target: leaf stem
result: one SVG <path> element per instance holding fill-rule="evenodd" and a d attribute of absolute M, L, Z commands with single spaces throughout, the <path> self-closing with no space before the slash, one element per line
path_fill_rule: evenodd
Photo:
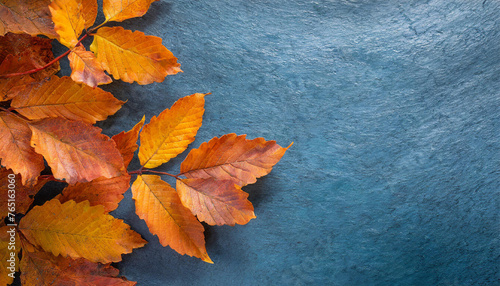
<path fill-rule="evenodd" d="M 141 169 L 129 172 L 127 173 L 131 174 L 129 175 L 136 174 L 142 175 L 143 172 L 155 173 L 156 174 L 167 175 L 176 178 L 177 180 L 181 180 L 180 179 L 178 175 L 174 175 L 166 172 L 156 171 L 148 169 L 141 168 Z"/>

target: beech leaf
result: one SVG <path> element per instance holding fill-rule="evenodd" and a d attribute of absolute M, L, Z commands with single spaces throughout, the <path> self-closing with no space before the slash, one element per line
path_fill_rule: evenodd
<path fill-rule="evenodd" d="M 40 190 L 47 181 L 46 179 L 41 179 L 37 180 L 35 184 L 31 186 L 25 186 L 21 185 L 21 175 L 14 175 L 13 179 L 8 175 L 14 174 L 12 170 L 4 168 L 0 168 L 0 209 L 8 210 L 9 204 L 13 200 L 9 201 L 9 195 L 11 195 L 8 190 L 15 190 L 15 212 L 24 214 L 28 210 L 34 199 L 35 194 Z M 4 218 L 3 217 L 7 215 L 7 211 L 0 217 Z"/>
<path fill-rule="evenodd" d="M 107 21 L 115 21 L 120 22 L 124 20 L 136 17 L 140 17 L 144 15 L 148 10 L 151 3 L 158 0 L 103 0 L 103 11 Z"/>
<path fill-rule="evenodd" d="M 108 178 L 116 177 L 122 175 L 125 171 L 121 155 L 117 149 L 114 141 L 105 135 L 101 134 L 101 129 L 78 121 L 70 121 L 59 118 L 48 118 L 29 124 L 32 132 L 31 144 L 37 153 L 42 154 L 52 170 L 54 177 L 61 179 L 65 179 L 70 184 L 74 184 L 77 182 L 88 182 L 102 176 Z"/>
<path fill-rule="evenodd" d="M 240 187 L 250 184 L 255 183 L 257 178 L 267 175 L 271 171 L 273 166 L 279 161 L 286 151 L 293 143 L 286 148 L 281 147 L 274 141 L 267 141 L 263 138 L 258 138 L 251 140 L 246 139 L 246 135 L 242 135 L 238 136 L 234 134 L 227 134 L 219 138 L 215 137 L 208 142 L 202 143 L 200 147 L 191 151 L 181 165 L 181 174 L 189 178 L 214 178 L 220 180 L 230 180 Z"/>
<path fill-rule="evenodd" d="M 52 0 L 49 6 L 54 24 L 54 28 L 59 37 L 59 42 L 67 47 L 72 48 L 78 43 L 78 39 L 82 32 L 85 26 L 85 21 L 83 14 L 81 0 Z"/>
<path fill-rule="evenodd" d="M 0 0 L 0 35 L 2 36 L 9 32 L 18 33 L 25 33 L 33 36 L 40 35 L 44 35 L 50 38 L 56 38 L 57 34 L 55 33 L 53 24 L 48 6 L 51 2 L 51 0 L 39 0 L 35 1 L 31 0 Z"/>
<path fill-rule="evenodd" d="M 138 155 L 141 165 L 147 168 L 153 168 L 167 162 L 185 150 L 189 144 L 193 142 L 198 130 L 202 124 L 202 119 L 204 111 L 204 94 L 197 93 L 180 99 L 169 109 L 164 110 L 158 117 L 153 117 L 149 123 L 145 125 L 141 133 L 141 144 Z"/>
<path fill-rule="evenodd" d="M 79 0 L 82 4 L 82 14 L 85 21 L 85 28 L 87 29 L 92 26 L 95 22 L 98 12 L 98 5 L 97 0 Z"/>
<path fill-rule="evenodd" d="M 118 134 L 113 136 L 112 138 L 116 143 L 116 145 L 121 154 L 123 158 L 125 167 L 127 168 L 133 158 L 133 156 L 138 147 L 137 142 L 139 135 L 139 133 L 144 124 L 145 120 L 145 116 L 144 115 L 140 122 L 139 122 L 130 130 L 126 132 L 122 131 L 122 132 Z"/>
<path fill-rule="evenodd" d="M 194 215 L 200 220 L 212 225 L 226 225 L 245 224 L 255 217 L 254 213 L 254 209 L 251 203 L 248 199 L 248 194 L 230 180 L 218 180 L 211 178 L 206 179 L 191 179 L 177 180 L 177 190 L 181 200 L 184 205 L 191 210 Z"/>
<path fill-rule="evenodd" d="M 71 200 L 62 204 L 57 199 L 53 199 L 40 206 L 36 206 L 20 221 L 19 229 L 29 242 L 40 247 L 56 256 L 60 254 L 64 257 L 68 256 L 72 258 L 84 258 L 90 261 L 104 263 L 121 261 L 121 254 L 131 253 L 132 249 L 144 246 L 146 242 L 124 222 L 104 212 L 104 207 L 99 205 L 91 207 L 88 201 L 77 203 Z"/>
<path fill-rule="evenodd" d="M 72 49 L 72 50 L 68 56 L 70 62 L 70 66 L 72 70 L 71 77 L 75 82 L 80 82 L 85 84 L 91 87 L 95 87 L 98 85 L 111 83 L 112 79 L 107 75 L 105 74 L 103 69 L 101 65 L 97 60 L 94 54 L 90 51 L 86 51 L 84 47 L 80 45 Z"/>
<path fill-rule="evenodd" d="M 162 45 L 162 39 L 154 36 L 147 36 L 143 33 L 139 31 L 132 32 L 121 27 L 104 27 L 99 29 L 94 36 L 94 40 L 90 48 L 96 55 L 103 68 L 115 78 L 131 83 L 135 81 L 142 85 L 157 82 L 162 82 L 167 75 L 172 75 L 181 72 L 179 63 L 177 63 L 177 59 L 167 48 Z"/>
<path fill-rule="evenodd" d="M 0 229 L 0 285 L 6 285 L 12 283 L 14 279 L 12 273 L 19 271 L 19 259 L 18 254 L 21 248 L 20 241 L 16 228 L 12 226 L 2 226 Z M 12 264 L 9 260 L 15 260 Z"/>
<path fill-rule="evenodd" d="M 132 192 L 136 207 L 136 212 L 141 219 L 144 219 L 151 233 L 157 235 L 162 246 L 169 246 L 180 254 L 185 254 L 199 258 L 208 263 L 213 263 L 206 252 L 204 236 L 203 232 L 204 228 L 188 209 L 183 206 L 175 190 L 167 183 L 161 180 L 160 176 L 152 175 L 139 175 L 132 186 Z"/>

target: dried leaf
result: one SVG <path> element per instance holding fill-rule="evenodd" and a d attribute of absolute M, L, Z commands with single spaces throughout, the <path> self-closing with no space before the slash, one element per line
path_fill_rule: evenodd
<path fill-rule="evenodd" d="M 143 16 L 149 9 L 151 3 L 158 0 L 103 0 L 103 11 L 107 21 L 115 21 L 120 22 L 130 18 L 139 17 Z"/>
<path fill-rule="evenodd" d="M 183 206 L 175 190 L 167 183 L 161 180 L 160 176 L 152 175 L 139 175 L 132 186 L 132 192 L 136 207 L 136 212 L 140 218 L 145 220 L 151 233 L 157 235 L 162 246 L 169 246 L 180 254 L 185 254 L 199 258 L 206 262 L 213 263 L 206 252 L 204 236 L 204 229 L 200 222 L 193 216 L 189 210 Z"/>
<path fill-rule="evenodd" d="M 72 258 L 84 258 L 90 261 L 104 263 L 121 261 L 121 254 L 131 253 L 132 249 L 144 246 L 146 242 L 124 222 L 104 212 L 104 206 L 90 206 L 88 201 L 77 203 L 71 200 L 62 205 L 56 198 L 40 206 L 35 207 L 20 221 L 19 229 L 30 243 L 40 247 L 56 256 L 60 254 L 64 257 L 68 256 Z"/>
<path fill-rule="evenodd" d="M 71 77 L 75 82 L 79 82 L 84 83 L 91 87 L 95 87 L 98 85 L 111 83 L 112 79 L 107 75 L 105 74 L 103 69 L 100 63 L 96 59 L 95 54 L 89 51 L 86 51 L 84 47 L 80 45 L 72 49 L 68 57 L 70 62 L 70 66 L 72 70 Z"/>
<path fill-rule="evenodd" d="M 52 0 L 39 0 L 35 1 L 31 0 L 0 0 L 0 35 L 2 36 L 9 32 L 18 33 L 26 33 L 33 36 L 40 35 L 44 35 L 50 38 L 56 38 L 57 34 L 55 32 L 48 6 Z"/>
<path fill-rule="evenodd" d="M 85 20 L 85 28 L 87 29 L 92 26 L 95 22 L 97 16 L 98 10 L 98 5 L 97 0 L 79 0 L 82 4 L 82 13 Z"/>
<path fill-rule="evenodd" d="M 115 78 L 131 83 L 135 81 L 142 85 L 157 82 L 162 82 L 167 75 L 172 75 L 181 71 L 177 62 L 177 58 L 166 48 L 162 44 L 161 38 L 146 35 L 138 30 L 134 32 L 118 27 L 104 27 L 99 29 L 94 36 L 94 40 L 90 48 L 96 55 L 103 68 Z"/>
<path fill-rule="evenodd" d="M 1 164 L 6 167 L 11 169 L 16 173 L 22 174 L 22 185 L 31 185 L 35 183 L 37 178 L 44 167 L 43 157 L 35 152 L 35 151 L 30 145 L 31 131 L 26 122 L 12 114 L 4 112 L 0 112 L 0 152 Z"/>
<path fill-rule="evenodd" d="M 85 259 L 81 258 L 75 260 L 70 258 L 58 256 L 56 257 L 51 254 L 42 251 L 28 252 L 23 250 L 23 258 L 21 262 L 21 280 L 24 285 L 82 285 L 105 286 L 129 286 L 136 285 L 136 282 L 127 281 L 125 278 L 119 277 L 119 270 L 108 264 L 93 263 Z"/>
<path fill-rule="evenodd" d="M 293 143 L 286 148 L 282 148 L 274 141 L 267 141 L 263 138 L 258 138 L 251 140 L 246 139 L 246 135 L 227 134 L 219 138 L 215 137 L 207 143 L 202 143 L 200 147 L 191 151 L 181 165 L 181 174 L 189 178 L 214 178 L 220 180 L 230 180 L 241 187 L 250 184 L 255 183 L 257 178 L 267 175 L 271 171 L 273 166 L 279 161 L 286 151 Z"/>
<path fill-rule="evenodd" d="M 62 203 L 72 200 L 79 202 L 88 200 L 91 206 L 99 205 L 103 205 L 106 212 L 114 211 L 118 206 L 119 202 L 123 199 L 123 194 L 130 188 L 130 175 L 125 174 L 121 176 L 112 178 L 100 177 L 89 182 L 83 183 L 77 183 L 74 185 L 67 186 L 57 198 Z"/>
<path fill-rule="evenodd" d="M 83 14 L 81 0 L 53 0 L 49 6 L 52 17 L 52 21 L 54 22 L 54 27 L 56 32 L 59 36 L 58 40 L 64 45 L 72 49 L 78 42 L 78 39 L 82 32 L 85 26 L 85 21 Z"/>
<path fill-rule="evenodd" d="M 15 198 L 13 199 L 15 204 L 14 208 L 16 213 L 20 213 L 24 214 L 28 210 L 34 199 L 35 194 L 40 190 L 47 181 L 46 179 L 40 179 L 32 186 L 23 186 L 21 183 L 21 175 L 15 175 L 13 179 L 12 176 L 9 177 L 10 174 L 14 174 L 12 170 L 4 168 L 0 168 L 0 209 L 9 210 L 9 203 L 13 202 L 8 195 L 10 195 L 9 190 L 15 190 Z M 0 217 L 4 217 L 8 213 L 6 212 Z"/>
<path fill-rule="evenodd" d="M 19 237 L 17 234 L 16 228 L 12 226 L 4 226 L 0 228 L 0 285 L 6 285 L 12 283 L 14 278 L 14 273 L 19 270 L 19 259 L 18 254 L 21 247 L 19 241 Z"/>
<path fill-rule="evenodd" d="M 141 133 L 141 144 L 138 155 L 141 165 L 147 168 L 153 168 L 167 162 L 181 153 L 186 149 L 188 145 L 194 141 L 196 133 L 202 124 L 202 119 L 204 111 L 204 94 L 197 93 L 180 99 L 169 109 L 164 110 L 158 117 L 153 117 L 149 123 L 145 125 Z"/>
<path fill-rule="evenodd" d="M 68 77 L 59 78 L 54 75 L 51 80 L 38 87 L 31 89 L 30 93 L 13 99 L 11 106 L 16 108 L 16 111 L 28 118 L 33 120 L 51 117 L 60 117 L 72 120 L 80 120 L 92 124 L 98 121 L 103 120 L 120 109 L 124 102 L 117 99 L 110 93 L 98 88 L 92 88 L 86 85 L 76 83 Z"/>
<path fill-rule="evenodd" d="M 77 182 L 88 182 L 102 176 L 108 178 L 121 176 L 125 171 L 121 155 L 117 149 L 114 141 L 105 135 L 101 134 L 101 129 L 78 121 L 70 121 L 59 118 L 42 119 L 29 125 L 33 133 L 31 143 L 37 153 L 42 154 L 52 170 L 54 177 L 61 179 L 65 179 L 70 184 L 74 184 Z"/>
<path fill-rule="evenodd" d="M 118 134 L 113 136 L 112 138 L 116 143 L 116 145 L 121 154 L 123 158 L 125 167 L 127 168 L 133 158 L 133 156 L 138 147 L 137 142 L 139 135 L 139 133 L 145 121 L 145 117 L 144 115 L 140 122 L 135 125 L 132 129 L 127 132 L 122 131 L 122 132 Z"/>
<path fill-rule="evenodd" d="M 222 181 L 210 178 L 208 179 L 191 179 L 177 180 L 177 191 L 183 204 L 192 211 L 200 221 L 203 221 L 211 225 L 226 225 L 245 224 L 255 217 L 254 213 L 254 209 L 250 201 L 248 201 L 248 194 L 242 190 L 239 186 L 235 185 L 233 181 L 227 180 Z"/>

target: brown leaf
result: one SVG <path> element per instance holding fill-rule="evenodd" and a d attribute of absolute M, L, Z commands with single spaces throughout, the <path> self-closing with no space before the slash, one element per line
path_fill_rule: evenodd
<path fill-rule="evenodd" d="M 242 190 L 239 186 L 235 185 L 233 181 L 227 180 L 218 180 L 211 178 L 206 179 L 191 179 L 177 180 L 177 191 L 182 202 L 200 220 L 212 225 L 226 225 L 245 224 L 255 217 L 254 213 L 254 209 L 250 201 L 248 201 L 248 194 Z"/>
<path fill-rule="evenodd" d="M 189 144 L 193 142 L 198 130 L 202 124 L 202 119 L 204 111 L 204 94 L 197 93 L 180 99 L 169 109 L 164 110 L 158 117 L 153 117 L 149 123 L 145 125 L 141 133 L 141 144 L 138 156 L 142 166 L 146 168 L 154 168 L 168 161 L 184 151 Z"/>
<path fill-rule="evenodd" d="M 251 140 L 246 139 L 246 135 L 227 134 L 219 138 L 215 137 L 207 143 L 202 143 L 200 147 L 192 150 L 181 165 L 181 174 L 189 178 L 214 178 L 220 180 L 230 180 L 241 187 L 250 184 L 255 183 L 257 178 L 267 175 L 271 171 L 273 166 L 279 161 L 286 151 L 293 143 L 286 148 L 282 148 L 274 141 L 267 141 L 263 138 L 258 138 Z"/>
<path fill-rule="evenodd" d="M 144 15 L 148 10 L 151 3 L 158 0 L 103 0 L 103 11 L 107 21 L 115 21 L 120 22 L 124 20 L 136 17 L 140 17 Z"/>
<path fill-rule="evenodd" d="M 97 0 L 79 0 L 82 4 L 82 13 L 85 20 L 85 28 L 87 29 L 92 26 L 95 22 L 97 16 L 98 10 L 98 5 Z"/>
<path fill-rule="evenodd" d="M 146 242 L 124 222 L 104 212 L 104 207 L 99 205 L 91 207 L 88 201 L 77 203 L 71 200 L 62 205 L 57 199 L 53 199 L 40 206 L 36 206 L 23 217 L 19 224 L 19 229 L 29 242 L 40 247 L 56 256 L 60 254 L 64 257 L 68 256 L 72 258 L 85 258 L 93 262 L 109 263 L 121 261 L 121 254 L 131 253 L 132 249 L 144 246 Z"/>
<path fill-rule="evenodd" d="M 42 154 L 52 170 L 54 177 L 61 179 L 65 179 L 70 184 L 74 184 L 77 182 L 88 182 L 102 176 L 108 178 L 120 176 L 126 172 L 123 164 L 123 160 L 113 140 L 105 135 L 101 134 L 101 129 L 79 121 L 70 121 L 59 118 L 42 119 L 29 125 L 33 133 L 31 140 L 31 144 L 37 153 Z"/>
<path fill-rule="evenodd" d="M 104 27 L 99 29 L 94 36 L 94 40 L 90 48 L 96 55 L 103 68 L 116 79 L 131 83 L 135 81 L 142 85 L 157 82 L 162 82 L 167 75 L 172 75 L 181 72 L 179 63 L 177 63 L 177 59 L 167 48 L 163 46 L 161 38 L 146 35 L 138 30 L 134 32 L 118 27 Z"/>
<path fill-rule="evenodd" d="M 116 143 L 117 147 L 121 154 L 123 158 L 125 167 L 127 168 L 133 158 L 133 156 L 138 147 L 137 142 L 139 135 L 139 133 L 144 124 L 145 120 L 145 116 L 144 115 L 140 122 L 135 125 L 132 129 L 126 132 L 122 131 L 122 132 L 118 134 L 113 136 L 112 138 Z"/>
<path fill-rule="evenodd" d="M 16 173 L 22 174 L 22 185 L 31 185 L 35 183 L 37 178 L 44 167 L 43 157 L 39 154 L 30 146 L 31 130 L 25 121 L 12 114 L 4 112 L 0 112 L 0 152 L 1 164 L 6 167 L 11 169 Z"/>
<path fill-rule="evenodd" d="M 58 36 L 55 32 L 48 6 L 52 0 L 39 0 L 35 1 L 31 0 L 0 0 L 0 36 L 2 36 L 9 32 L 18 33 L 26 33 L 33 36 L 40 35 L 44 35 L 50 38 L 55 38 Z"/>
<path fill-rule="evenodd" d="M 95 87 L 98 85 L 111 83 L 112 79 L 107 75 L 105 74 L 103 69 L 100 63 L 96 59 L 95 54 L 89 51 L 86 51 L 84 47 L 80 45 L 72 49 L 71 53 L 69 54 L 68 58 L 70 62 L 70 66 L 72 70 L 71 77 L 75 82 L 79 82 L 84 83 L 91 87 Z"/>
<path fill-rule="evenodd" d="M 67 47 L 72 48 L 78 43 L 78 39 L 82 32 L 85 26 L 85 20 L 83 16 L 82 5 L 81 0 L 52 0 L 49 7 L 52 16 L 52 20 L 54 23 L 54 28 L 59 37 L 58 38 L 59 42 Z"/>
<path fill-rule="evenodd" d="M 99 205 L 103 205 L 106 212 L 114 211 L 118 206 L 119 202 L 123 199 L 123 194 L 130 188 L 130 175 L 125 174 L 121 176 L 112 178 L 100 177 L 89 182 L 83 183 L 77 183 L 74 185 L 67 186 L 57 198 L 62 203 L 72 200 L 79 202 L 88 200 L 91 206 Z"/>
<path fill-rule="evenodd" d="M 23 186 L 21 183 L 21 175 L 16 175 L 12 176 L 13 172 L 12 170 L 4 168 L 0 168 L 0 209 L 7 210 L 11 212 L 9 208 L 13 207 L 15 213 L 20 213 L 24 214 L 28 210 L 34 199 L 35 194 L 40 190 L 47 181 L 46 179 L 40 179 L 32 186 Z M 14 196 L 13 200 L 10 196 L 13 193 L 8 190 L 15 190 Z M 0 218 L 7 214 L 6 211 Z M 10 204 L 14 201 L 14 205 Z"/>
<path fill-rule="evenodd" d="M 76 259 L 59 256 L 56 257 L 49 253 L 38 251 L 33 252 L 23 251 L 23 258 L 21 262 L 21 280 L 24 285 L 79 285 L 108 286 L 129 286 L 136 285 L 136 282 L 128 281 L 124 278 L 118 277 L 120 271 L 109 264 L 94 263 L 82 258 Z"/>
<path fill-rule="evenodd" d="M 157 235 L 162 246 L 169 246 L 180 254 L 185 254 L 199 258 L 206 262 L 213 263 L 206 252 L 203 227 L 188 209 L 183 206 L 175 190 L 167 183 L 161 180 L 160 176 L 152 175 L 139 175 L 132 186 L 132 192 L 136 207 L 136 212 L 141 219 L 144 219 L 151 233 Z"/>
<path fill-rule="evenodd" d="M 93 124 L 97 121 L 103 120 L 120 109 L 124 102 L 117 99 L 110 93 L 98 88 L 92 88 L 86 85 L 76 83 L 68 77 L 59 78 L 54 75 L 50 80 L 41 85 L 34 88 L 27 94 L 14 98 L 11 104 L 17 111 L 26 117 L 33 120 L 41 119 L 51 117 L 59 117 L 71 120 L 78 120 Z"/>
<path fill-rule="evenodd" d="M 0 285 L 6 285 L 12 283 L 14 278 L 14 273 L 19 270 L 19 259 L 18 254 L 21 248 L 20 241 L 16 228 L 12 226 L 4 226 L 0 228 Z"/>

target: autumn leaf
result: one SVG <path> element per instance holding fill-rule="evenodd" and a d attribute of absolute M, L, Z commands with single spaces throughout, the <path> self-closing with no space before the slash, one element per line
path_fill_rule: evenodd
<path fill-rule="evenodd" d="M 0 209 L 9 210 L 9 203 L 11 203 L 9 195 L 10 195 L 9 190 L 15 190 L 14 199 L 15 207 L 15 212 L 24 214 L 28 210 L 34 199 L 35 194 L 40 190 L 47 181 L 46 179 L 40 179 L 32 186 L 25 186 L 21 185 L 21 175 L 16 175 L 12 178 L 13 171 L 9 169 L 4 168 L 0 168 Z M 7 216 L 7 212 L 5 212 L 1 217 Z"/>
<path fill-rule="evenodd" d="M 167 162 L 172 158 L 175 157 L 186 149 L 188 145 L 194 141 L 196 133 L 202 124 L 202 119 L 204 111 L 204 94 L 197 93 L 180 99 L 169 109 L 164 110 L 158 117 L 153 117 L 149 123 L 145 125 L 141 134 L 141 144 L 138 155 L 141 165 L 147 168 L 153 168 Z"/>
<path fill-rule="evenodd" d="M 52 0 L 39 0 L 35 1 L 31 0 L 0 0 L 0 35 L 2 36 L 9 32 L 18 33 L 26 33 L 33 36 L 40 35 L 44 35 L 50 38 L 56 38 L 57 34 L 55 33 L 53 24 L 48 6 Z"/>
<path fill-rule="evenodd" d="M 72 200 L 79 202 L 87 200 L 89 201 L 91 206 L 100 205 L 104 206 L 106 213 L 115 210 L 118 206 L 119 202 L 123 199 L 123 194 L 130 188 L 130 175 L 126 174 L 118 177 L 110 178 L 100 177 L 89 182 L 81 183 L 77 183 L 74 185 L 67 186 L 57 198 L 62 203 Z"/>
<path fill-rule="evenodd" d="M 218 180 L 211 178 L 206 179 L 189 179 L 177 180 L 177 191 L 183 204 L 192 211 L 200 221 L 203 221 L 211 225 L 225 225 L 246 224 L 253 218 L 255 218 L 254 209 L 251 203 L 248 199 L 248 194 L 230 180 Z"/>
<path fill-rule="evenodd" d="M 89 51 L 86 51 L 84 47 L 80 45 L 72 49 L 68 57 L 70 63 L 71 71 L 72 69 L 71 78 L 76 82 L 86 83 L 85 84 L 91 87 L 95 87 L 98 85 L 111 83 L 112 79 L 107 75 L 105 74 L 103 69 L 100 63 L 96 59 L 95 54 Z"/>
<path fill-rule="evenodd" d="M 161 38 L 146 35 L 138 30 L 134 32 L 118 27 L 104 27 L 99 29 L 94 36 L 94 40 L 90 48 L 96 55 L 103 68 L 115 78 L 131 83 L 135 81 L 142 85 L 157 82 L 162 82 L 167 75 L 172 75 L 181 72 L 179 63 L 177 63 L 177 58 L 166 48 L 162 44 Z"/>
<path fill-rule="evenodd" d="M 52 16 L 52 20 L 54 23 L 54 28 L 59 37 L 59 42 L 69 48 L 73 48 L 78 43 L 78 39 L 82 32 L 85 26 L 85 20 L 83 16 L 82 5 L 81 0 L 52 0 L 49 7 Z"/>
<path fill-rule="evenodd" d="M 66 257 L 58 256 L 56 257 L 51 254 L 42 251 L 28 252 L 23 250 L 23 258 L 20 265 L 21 271 L 21 280 L 24 285 L 82 285 L 105 286 L 129 286 L 136 285 L 136 282 L 127 281 L 125 278 L 119 277 L 119 270 L 107 264 L 94 263 L 82 258 L 77 259 L 73 259 Z"/>
<path fill-rule="evenodd" d="M 20 248 L 19 237 L 17 234 L 16 228 L 12 226 L 2 226 L 0 229 L 0 270 L 0 285 L 5 285 L 9 284 L 13 282 L 13 273 L 19 270 L 19 259 L 18 255 Z"/>
<path fill-rule="evenodd" d="M 107 22 L 108 21 L 113 21 L 120 22 L 130 18 L 139 17 L 143 16 L 149 9 L 151 3 L 158 0 L 103 0 L 103 11 Z"/>
<path fill-rule="evenodd" d="M 213 263 L 206 252 L 203 227 L 187 208 L 183 206 L 175 190 L 167 183 L 161 180 L 160 176 L 152 175 L 139 175 L 132 186 L 132 192 L 136 207 L 136 212 L 140 218 L 145 220 L 151 233 L 157 235 L 162 246 L 169 246 L 180 254 L 185 254 L 199 258 L 206 262 Z"/>
<path fill-rule="evenodd" d="M 116 143 L 117 148 L 120 152 L 123 158 L 124 162 L 125 168 L 127 168 L 133 158 L 133 156 L 138 147 L 137 142 L 139 135 L 139 133 L 144 124 L 145 120 L 145 116 L 144 115 L 140 122 L 135 125 L 132 129 L 126 132 L 122 131 L 122 132 L 118 134 L 113 136 L 112 138 Z"/>
<path fill-rule="evenodd" d="M 19 229 L 29 242 L 40 247 L 56 256 L 60 254 L 64 257 L 68 256 L 72 258 L 85 258 L 92 262 L 99 262 L 104 263 L 121 261 L 121 254 L 131 253 L 132 249 L 144 246 L 146 242 L 141 237 L 122 221 L 104 212 L 104 207 L 99 205 L 91 207 L 88 201 L 77 203 L 71 200 L 62 205 L 57 199 L 53 199 L 40 206 L 35 207 L 20 221 Z"/>
<path fill-rule="evenodd" d="M 17 111 L 26 117 L 33 120 L 41 119 L 51 117 L 60 117 L 72 120 L 78 120 L 92 124 L 98 121 L 103 120 L 120 109 L 124 102 L 117 99 L 110 93 L 98 88 L 92 88 L 86 85 L 76 83 L 68 77 L 61 77 L 53 76 L 50 80 L 35 88 L 31 89 L 30 93 L 14 98 L 11 104 Z"/>
<path fill-rule="evenodd" d="M 101 134 L 101 129 L 78 121 L 70 121 L 59 118 L 48 118 L 29 124 L 32 132 L 31 144 L 37 153 L 42 154 L 52 170 L 54 177 L 61 179 L 65 179 L 70 184 L 74 184 L 77 182 L 88 182 L 100 177 L 112 178 L 122 175 L 125 171 L 122 158 L 113 140 L 105 135 Z"/>
<path fill-rule="evenodd" d="M 255 183 L 257 178 L 267 175 L 271 171 L 273 166 L 279 161 L 286 151 L 293 143 L 286 148 L 282 148 L 274 141 L 267 141 L 263 138 L 258 138 L 251 140 L 246 139 L 246 135 L 227 134 L 219 138 L 215 137 L 207 143 L 202 143 L 200 147 L 191 151 L 181 165 L 181 174 L 189 178 L 214 178 L 220 180 L 230 180 L 240 187 L 250 184 Z"/>
<path fill-rule="evenodd" d="M 43 157 L 34 150 L 30 145 L 31 131 L 27 123 L 10 113 L 0 112 L 0 152 L 1 164 L 6 167 L 11 169 L 16 173 L 22 174 L 22 185 L 30 185 L 35 183 L 37 178 L 44 167 Z"/>
<path fill-rule="evenodd" d="M 98 10 L 98 5 L 97 0 L 78 0 L 81 1 L 82 7 L 82 14 L 85 21 L 85 28 L 87 29 L 92 26 L 95 22 L 97 16 Z"/>

